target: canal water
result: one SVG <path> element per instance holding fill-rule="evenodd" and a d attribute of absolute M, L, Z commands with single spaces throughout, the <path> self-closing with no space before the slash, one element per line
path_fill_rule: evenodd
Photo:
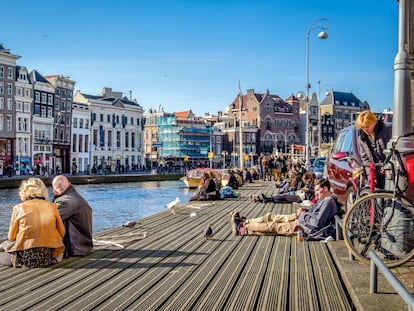
<path fill-rule="evenodd" d="M 130 220 L 135 220 L 161 212 L 166 210 L 165 205 L 179 197 L 182 203 L 186 203 L 194 190 L 188 190 L 182 181 L 152 181 L 150 182 L 138 182 L 106 184 L 78 185 L 74 185 L 77 190 L 89 203 L 93 210 L 93 232 L 96 233 L 106 229 L 118 226 Z M 6 240 L 12 209 L 12 207 L 21 201 L 18 194 L 18 189 L 0 189 L 0 241 Z M 52 192 L 49 188 L 49 195 L 52 196 Z"/>

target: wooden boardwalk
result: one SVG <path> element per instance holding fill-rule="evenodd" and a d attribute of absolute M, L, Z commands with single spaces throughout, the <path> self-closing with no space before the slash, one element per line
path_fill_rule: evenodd
<path fill-rule="evenodd" d="M 0 310 L 352 310 L 353 308 L 328 249 L 327 244 L 318 242 L 300 242 L 291 237 L 273 236 L 232 236 L 229 223 L 229 212 L 236 209 L 248 218 L 259 216 L 267 212 L 288 213 L 294 209 L 290 204 L 273 204 L 253 203 L 248 197 L 249 192 L 257 194 L 264 192 L 269 194 L 275 190 L 273 183 L 256 182 L 241 187 L 242 199 L 229 199 L 213 202 L 194 202 L 178 208 L 176 216 L 167 211 L 139 220 L 134 228 L 119 227 L 97 234 L 95 239 L 118 242 L 126 246 L 123 250 L 115 247 L 99 249 L 86 258 L 72 258 L 50 268 L 22 269 L 0 268 Z M 208 222 L 215 233 L 211 240 L 204 240 L 203 231 Z M 147 237 L 140 239 L 145 231 Z"/>

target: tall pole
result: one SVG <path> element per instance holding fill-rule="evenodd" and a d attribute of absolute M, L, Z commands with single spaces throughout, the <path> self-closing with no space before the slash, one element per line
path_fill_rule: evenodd
<path fill-rule="evenodd" d="M 242 119 L 242 94 L 240 89 L 239 98 L 239 147 L 239 166 L 241 171 L 243 171 L 243 160 L 244 162 L 243 155 L 243 138 Z"/>
<path fill-rule="evenodd" d="M 329 35 L 324 31 L 329 28 L 330 24 L 326 18 L 322 18 L 313 22 L 309 27 L 307 31 L 306 40 L 306 108 L 305 106 L 306 112 L 306 123 L 305 121 L 306 126 L 305 133 L 305 165 L 308 170 L 310 166 L 309 158 L 310 148 L 310 101 L 309 94 L 311 86 L 309 79 L 309 41 L 310 33 L 315 29 L 320 29 L 321 31 L 317 37 L 321 39 L 326 39 Z"/>
<path fill-rule="evenodd" d="M 392 127 L 392 132 L 393 136 L 398 136 L 411 131 L 411 100 L 410 77 L 410 73 L 409 69 L 410 65 L 410 59 L 406 49 L 407 37 L 407 0 L 399 0 L 399 6 L 398 51 L 394 60 L 394 114 L 393 119 L 399 122 L 393 122 Z"/>

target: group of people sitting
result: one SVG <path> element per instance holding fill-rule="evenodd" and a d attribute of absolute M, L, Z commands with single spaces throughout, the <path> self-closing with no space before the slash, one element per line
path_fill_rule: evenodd
<path fill-rule="evenodd" d="M 296 234 L 300 229 L 307 236 L 311 236 L 330 226 L 333 216 L 338 213 L 338 205 L 335 197 L 330 190 L 330 182 L 326 179 L 321 179 L 314 182 L 314 186 L 313 191 L 315 199 L 309 210 L 302 207 L 298 208 L 295 213 L 285 215 L 268 213 L 258 218 L 247 219 L 238 212 L 231 212 L 231 228 L 233 235 L 284 235 L 291 236 Z"/>
<path fill-rule="evenodd" d="M 41 178 L 31 178 L 22 181 L 19 191 L 19 195 L 22 202 L 13 207 L 7 241 L 3 242 L 0 246 L 0 264 L 18 268 L 23 267 L 29 268 L 42 267 L 59 262 L 64 258 L 75 256 L 84 256 L 90 254 L 93 248 L 92 229 L 92 210 L 88 203 L 74 188 L 65 175 L 57 175 L 52 182 L 54 198 L 49 202 L 48 190 Z"/>
<path fill-rule="evenodd" d="M 227 185 L 223 187 L 221 185 L 221 181 L 217 172 L 216 171 L 204 172 L 200 179 L 200 182 L 193 195 L 189 198 L 189 202 L 190 201 L 217 200 L 225 198 L 236 198 L 240 197 L 240 193 L 234 191 L 239 188 L 240 183 L 238 179 L 242 180 L 242 176 L 238 173 L 231 170 L 229 170 L 229 179 Z M 236 175 L 239 174 L 239 176 Z"/>

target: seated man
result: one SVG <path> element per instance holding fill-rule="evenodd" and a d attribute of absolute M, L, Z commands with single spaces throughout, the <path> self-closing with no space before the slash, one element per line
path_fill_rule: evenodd
<path fill-rule="evenodd" d="M 64 256 L 65 258 L 75 256 L 84 256 L 90 254 L 92 251 L 93 246 L 92 231 L 92 209 L 88 203 L 76 190 L 65 175 L 58 175 L 53 179 L 52 184 L 54 196 L 53 202 L 58 206 L 58 210 L 65 225 L 66 231 L 64 238 L 65 251 Z"/>
<path fill-rule="evenodd" d="M 236 235 L 263 235 L 268 234 L 293 236 L 298 230 L 302 229 L 305 234 L 310 234 L 319 230 L 328 225 L 332 218 L 337 212 L 337 204 L 330 190 L 330 183 L 326 178 L 316 181 L 314 189 L 317 200 L 308 211 L 300 207 L 294 214 L 282 215 L 268 213 L 261 217 L 257 218 L 244 220 L 237 212 L 232 215 L 232 231 Z M 237 219 L 234 219 L 236 214 Z"/>

